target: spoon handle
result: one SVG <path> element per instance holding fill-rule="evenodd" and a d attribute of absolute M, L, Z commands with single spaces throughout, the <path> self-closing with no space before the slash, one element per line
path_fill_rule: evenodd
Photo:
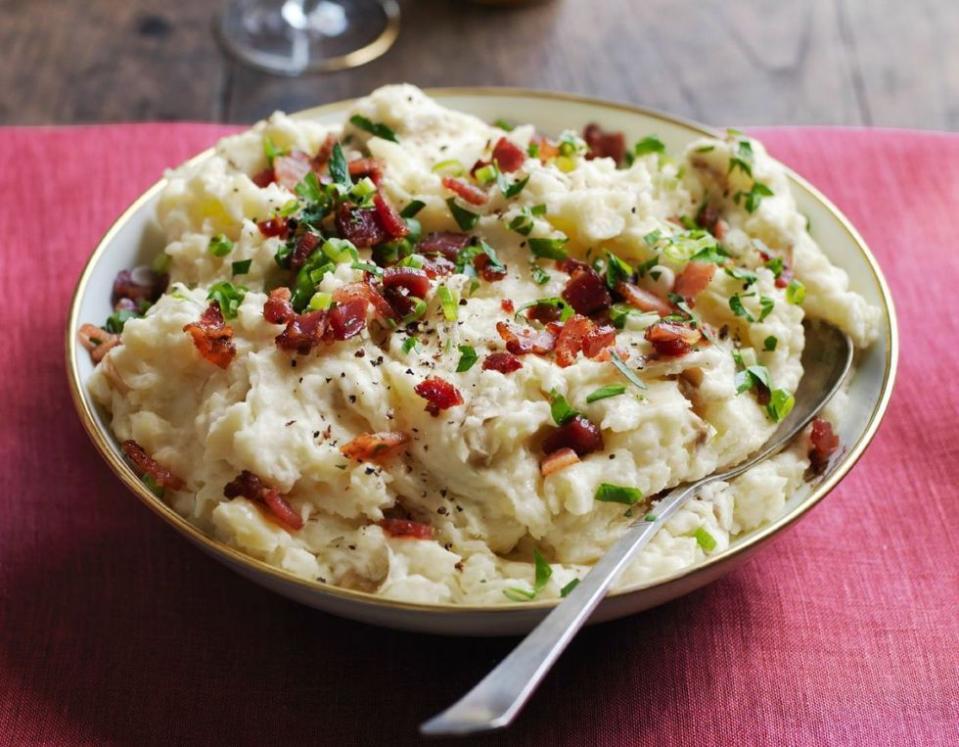
<path fill-rule="evenodd" d="M 657 504 L 653 513 L 634 523 L 563 601 L 552 610 L 526 638 L 494 669 L 467 694 L 451 707 L 421 725 L 421 734 L 434 735 L 469 734 L 507 726 L 518 714 L 545 675 L 602 599 L 621 570 L 652 538 L 659 529 L 705 481 L 693 484 L 680 486 L 669 493 Z"/>

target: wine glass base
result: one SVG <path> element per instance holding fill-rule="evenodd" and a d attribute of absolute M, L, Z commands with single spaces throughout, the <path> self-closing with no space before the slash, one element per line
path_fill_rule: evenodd
<path fill-rule="evenodd" d="M 229 0 L 215 22 L 215 32 L 220 45 L 233 59 L 265 72 L 293 76 L 307 73 L 336 71 L 360 66 L 384 54 L 393 44 L 398 34 L 400 10 L 396 0 L 321 0 L 317 2 L 290 0 L 283 2 L 259 0 Z"/>

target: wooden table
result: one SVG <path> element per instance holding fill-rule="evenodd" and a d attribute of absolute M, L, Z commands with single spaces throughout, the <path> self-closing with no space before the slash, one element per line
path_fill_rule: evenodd
<path fill-rule="evenodd" d="M 408 81 L 421 85 L 508 85 L 558 89 L 641 104 L 715 124 L 837 124 L 959 129 L 959 3 L 955 0 L 659 0 L 559 0 L 513 9 L 483 7 L 460 0 L 402 0 L 402 35 L 389 53 L 362 69 L 287 80 L 260 74 L 225 61 L 211 35 L 211 22 L 219 3 L 212 0 L 0 0 L 0 123 L 65 123 L 155 119 L 252 121 L 278 109 L 289 110 L 360 94 L 387 82 Z"/>

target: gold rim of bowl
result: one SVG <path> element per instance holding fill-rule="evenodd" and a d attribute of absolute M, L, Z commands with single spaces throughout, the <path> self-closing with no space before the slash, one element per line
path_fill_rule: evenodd
<path fill-rule="evenodd" d="M 149 491 L 123 459 L 112 436 L 98 427 L 92 409 L 83 395 L 83 386 L 76 362 L 79 307 L 95 265 L 130 218 L 163 189 L 168 180 L 161 178 L 131 204 L 104 234 L 84 267 L 72 299 L 66 332 L 66 360 L 71 396 L 83 426 L 99 453 L 122 482 L 151 510 L 182 534 L 221 558 L 301 589 L 367 605 L 430 613 L 458 613 L 475 612 L 502 614 L 554 607 L 558 600 L 490 605 L 465 605 L 450 603 L 410 603 L 303 578 L 260 560 L 209 536 Z M 875 435 L 891 398 L 898 365 L 899 336 L 892 295 L 875 258 L 854 226 L 822 193 L 786 166 L 786 172 L 793 186 L 806 191 L 832 214 L 864 257 L 881 291 L 883 313 L 886 323 L 886 357 L 879 399 L 861 436 L 848 449 L 832 471 L 805 499 L 779 517 L 718 554 L 667 576 L 612 592 L 607 598 L 621 597 L 703 575 L 715 570 L 753 549 L 795 522 L 823 499 L 856 464 Z M 646 116 L 684 127 L 697 136 L 717 136 L 716 130 L 690 120 L 642 107 L 560 92 L 508 87 L 445 87 L 426 89 L 426 93 L 438 99 L 454 97 L 519 97 L 571 102 Z M 348 99 L 310 108 L 290 115 L 299 118 L 309 118 L 335 111 L 347 110 L 356 99 Z M 213 154 L 212 147 L 187 160 L 184 165 L 197 163 Z"/>

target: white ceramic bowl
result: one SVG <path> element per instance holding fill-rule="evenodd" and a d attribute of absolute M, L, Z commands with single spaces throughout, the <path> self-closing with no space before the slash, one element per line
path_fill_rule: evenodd
<path fill-rule="evenodd" d="M 550 601 L 482 607 L 476 606 L 409 604 L 302 579 L 246 555 L 205 535 L 148 491 L 124 461 L 104 414 L 93 402 L 84 385 L 93 369 L 88 353 L 76 343 L 78 327 L 86 321 L 105 319 L 110 313 L 111 282 L 120 270 L 148 263 L 162 247 L 162 237 L 153 220 L 155 203 L 166 181 L 160 180 L 138 199 L 118 219 L 98 245 L 79 279 L 66 332 L 67 369 L 73 398 L 84 427 L 111 469 L 148 508 L 209 554 L 252 581 L 305 604 L 341 616 L 395 628 L 454 635 L 497 635 L 523 633 L 536 624 L 555 603 Z M 854 289 L 882 311 L 881 332 L 875 344 L 862 355 L 849 390 L 849 404 L 838 432 L 848 449 L 826 478 L 793 494 L 777 520 L 735 538 L 727 550 L 655 583 L 630 588 L 608 596 L 593 615 L 592 622 L 612 619 L 647 609 L 703 586 L 726 573 L 799 518 L 826 495 L 853 466 L 874 435 L 892 392 L 898 354 L 898 340 L 892 298 L 878 265 L 856 230 L 821 193 L 790 171 L 791 183 L 800 211 L 811 219 L 813 234 L 834 263 L 848 271 Z M 678 152 L 693 138 L 714 132 L 703 126 L 639 108 L 549 92 L 494 88 L 490 89 L 437 89 L 429 92 L 444 104 L 491 121 L 500 118 L 533 124 L 541 131 L 555 134 L 566 128 L 580 129 L 589 122 L 598 122 L 607 129 L 624 131 L 630 141 L 656 132 L 672 152 Z M 307 110 L 294 116 L 326 122 L 342 122 L 351 102 L 343 101 Z M 209 157 L 206 151 L 193 160 Z"/>

